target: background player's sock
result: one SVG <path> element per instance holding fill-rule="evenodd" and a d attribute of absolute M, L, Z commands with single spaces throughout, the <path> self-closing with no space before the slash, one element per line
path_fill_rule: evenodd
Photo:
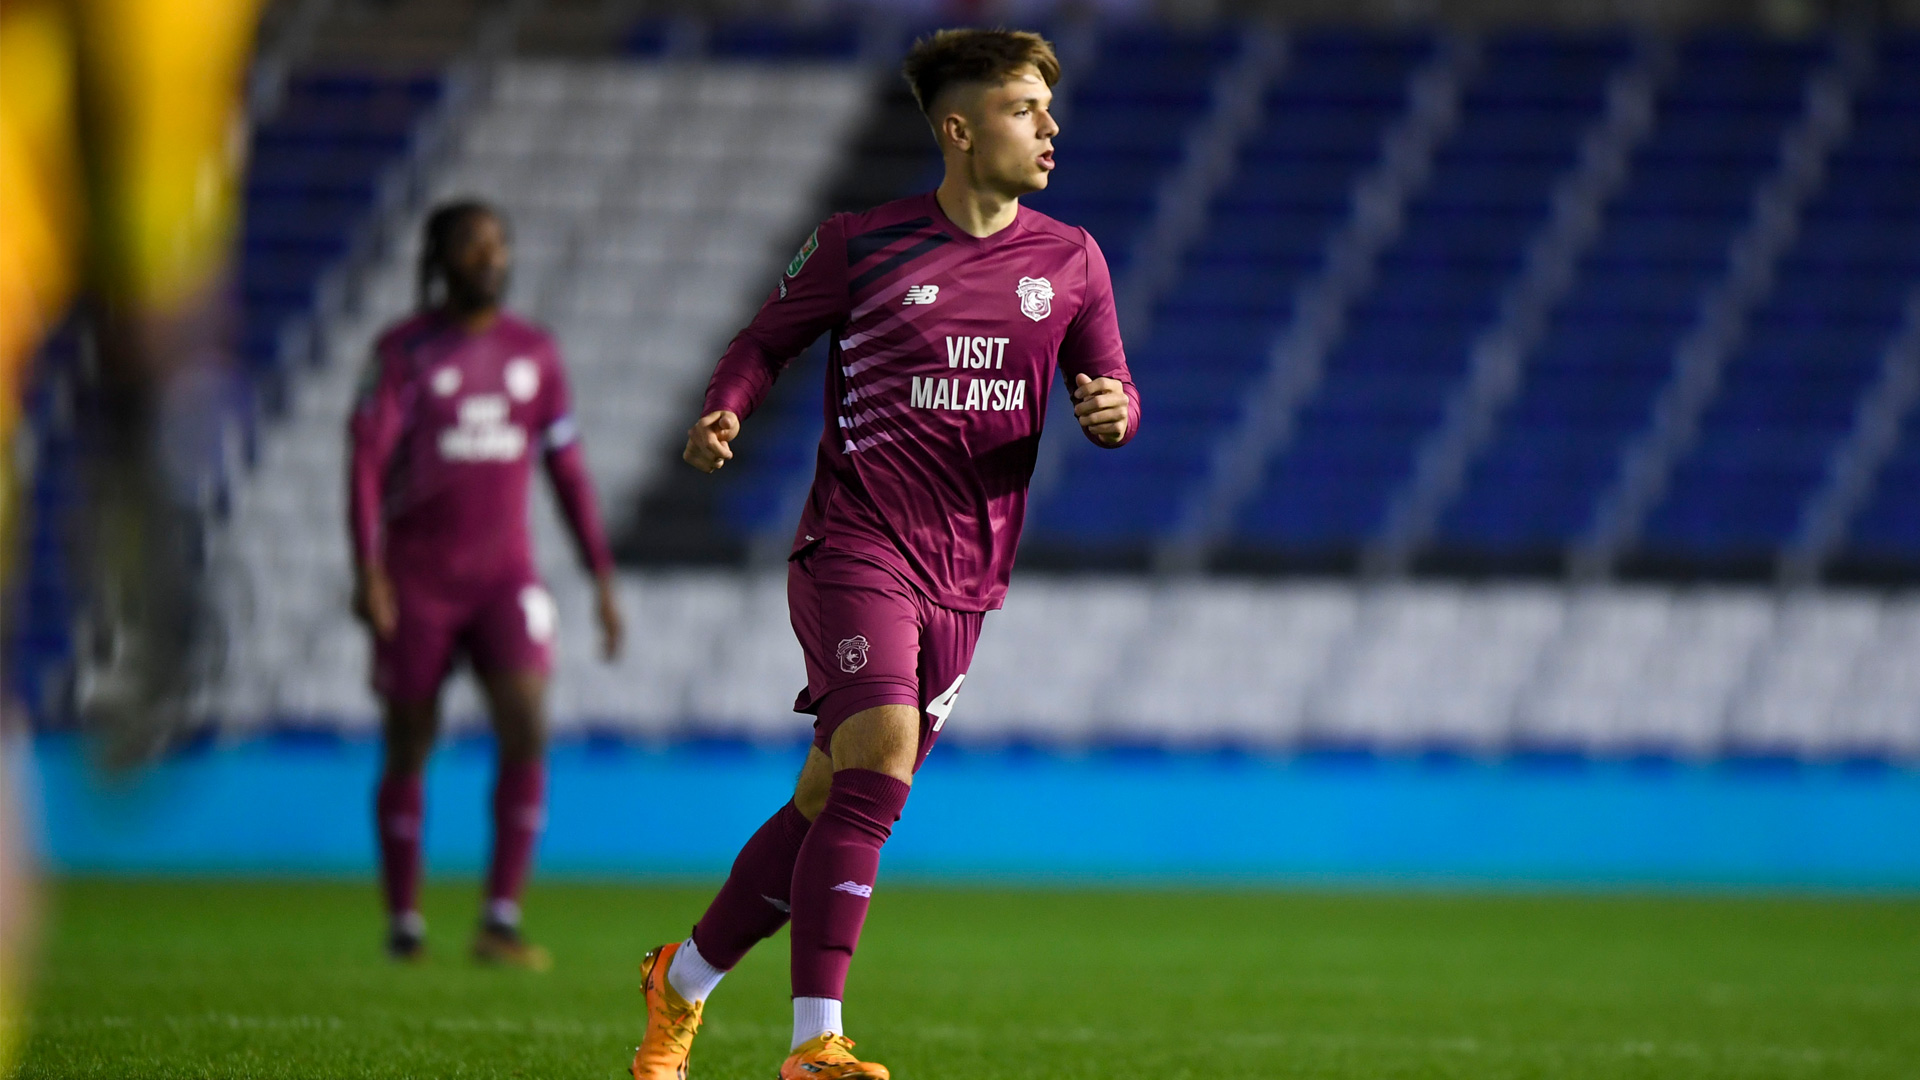
<path fill-rule="evenodd" d="M 407 911 L 390 915 L 390 936 L 395 939 L 418 940 L 424 938 L 426 930 L 425 918 L 417 911 Z"/>
<path fill-rule="evenodd" d="M 867 911 L 882 848 L 910 793 L 909 784 L 876 771 L 845 768 L 835 773 L 825 807 L 812 825 L 796 859 L 792 891 L 792 991 L 795 998 L 842 998 L 846 977 Z"/>
<path fill-rule="evenodd" d="M 530 871 L 536 841 L 543 824 L 546 775 L 544 760 L 521 762 L 501 762 L 493 795 L 494 846 L 488 881 L 489 919 L 497 906 L 512 913 L 513 923 L 503 924 L 507 929 L 518 926 L 518 901 Z M 501 902 L 512 905 L 509 910 Z"/>
<path fill-rule="evenodd" d="M 520 907 L 517 901 L 508 899 L 493 899 L 487 903 L 485 911 L 486 924 L 493 927 L 509 929 L 518 927 L 521 919 Z"/>
<path fill-rule="evenodd" d="M 717 986 L 726 972 L 714 966 L 702 955 L 694 941 L 690 937 L 674 952 L 667 974 L 668 982 L 676 992 L 689 1003 L 703 1002 Z"/>
<path fill-rule="evenodd" d="M 787 921 L 795 863 L 811 824 L 790 801 L 758 829 L 738 854 L 727 880 L 694 929 L 692 937 L 706 963 L 723 972 L 731 969 L 754 945 L 776 932 Z M 695 1000 L 676 984 L 675 974 L 678 958 L 668 977 L 688 1000 Z"/>
<path fill-rule="evenodd" d="M 423 927 L 418 911 L 418 898 L 424 794 L 422 776 L 384 776 L 377 788 L 375 812 L 377 833 L 381 854 L 382 883 L 387 909 L 396 930 L 408 915 Z"/>
<path fill-rule="evenodd" d="M 794 1020 L 791 1050 L 797 1050 L 800 1046 L 824 1033 L 845 1034 L 842 1017 L 842 1003 L 839 999 L 816 997 L 797 997 L 793 999 Z"/>

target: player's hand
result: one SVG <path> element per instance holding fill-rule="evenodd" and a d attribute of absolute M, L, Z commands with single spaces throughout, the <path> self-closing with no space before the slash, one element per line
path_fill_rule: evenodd
<path fill-rule="evenodd" d="M 1119 444 L 1126 436 L 1128 420 L 1129 402 L 1121 382 L 1112 378 L 1094 379 L 1083 373 L 1077 376 L 1077 384 L 1073 390 L 1074 412 L 1083 429 L 1103 444 L 1110 446 Z"/>
<path fill-rule="evenodd" d="M 689 431 L 687 444 L 683 454 L 683 460 L 705 473 L 715 472 L 734 456 L 728 444 L 739 434 L 741 427 L 739 418 L 730 410 L 720 410 L 702 416 Z"/>
<path fill-rule="evenodd" d="M 598 577 L 596 585 L 596 613 L 601 631 L 603 659 L 610 663 L 618 659 L 624 645 L 624 622 L 618 603 L 614 580 L 611 575 Z"/>
<path fill-rule="evenodd" d="M 362 566 L 357 576 L 353 604 L 355 614 L 382 640 L 391 638 L 397 627 L 398 616 L 397 601 L 391 581 L 382 566 Z"/>

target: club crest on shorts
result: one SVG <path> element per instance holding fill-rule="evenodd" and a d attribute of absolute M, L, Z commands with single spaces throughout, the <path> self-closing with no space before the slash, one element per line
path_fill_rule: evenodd
<path fill-rule="evenodd" d="M 870 644 L 863 635 L 856 635 L 839 642 L 836 652 L 838 664 L 843 672 L 854 673 L 862 669 L 867 663 Z"/>
<path fill-rule="evenodd" d="M 1021 277 L 1015 291 L 1019 297 L 1021 313 L 1032 320 L 1039 321 L 1049 317 L 1051 310 L 1051 300 L 1054 294 L 1051 284 L 1046 278 Z"/>

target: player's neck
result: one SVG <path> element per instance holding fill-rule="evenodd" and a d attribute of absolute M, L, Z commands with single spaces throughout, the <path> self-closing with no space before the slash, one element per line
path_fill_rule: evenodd
<path fill-rule="evenodd" d="M 1018 199 L 968 183 L 965 178 L 949 172 L 935 193 L 937 202 L 950 221 L 963 231 L 979 239 L 991 236 L 1014 224 L 1018 212 Z"/>
<path fill-rule="evenodd" d="M 476 308 L 465 308 L 446 305 L 441 308 L 441 314 L 445 319 L 469 333 L 480 333 L 490 328 L 498 319 L 500 312 L 499 305 L 492 305 Z"/>

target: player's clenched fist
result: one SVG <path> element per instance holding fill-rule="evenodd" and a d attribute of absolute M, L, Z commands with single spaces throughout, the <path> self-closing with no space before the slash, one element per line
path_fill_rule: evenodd
<path fill-rule="evenodd" d="M 713 473 L 734 457 L 729 444 L 739 433 L 741 426 L 738 418 L 732 411 L 721 410 L 703 415 L 689 431 L 687 444 L 682 459 L 703 472 Z"/>
<path fill-rule="evenodd" d="M 1128 420 L 1129 401 L 1119 380 L 1108 378 L 1092 379 L 1084 373 L 1077 376 L 1077 382 L 1072 395 L 1075 402 L 1074 412 L 1083 429 L 1104 444 L 1115 445 L 1125 439 Z"/>

